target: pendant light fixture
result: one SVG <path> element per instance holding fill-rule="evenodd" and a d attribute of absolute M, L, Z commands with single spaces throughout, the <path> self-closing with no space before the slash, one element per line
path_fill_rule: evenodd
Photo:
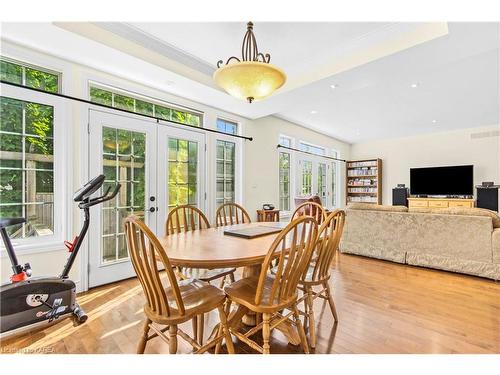
<path fill-rule="evenodd" d="M 267 97 L 282 86 L 286 80 L 286 74 L 280 69 L 269 63 L 271 55 L 259 53 L 256 40 L 253 30 L 253 22 L 247 22 L 247 31 L 244 37 L 242 45 L 242 54 L 241 59 L 232 55 L 223 66 L 223 60 L 219 60 L 217 64 L 217 69 L 214 73 L 213 77 L 216 83 L 231 95 L 237 98 L 245 100 L 251 103 L 255 100 L 259 100 Z"/>

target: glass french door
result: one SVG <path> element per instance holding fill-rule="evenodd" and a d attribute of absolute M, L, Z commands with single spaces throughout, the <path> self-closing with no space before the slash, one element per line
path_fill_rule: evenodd
<path fill-rule="evenodd" d="M 205 135 L 200 132 L 175 128 L 164 127 L 159 129 L 158 140 L 158 201 L 162 203 L 157 215 L 158 219 L 157 235 L 165 235 L 165 223 L 169 212 L 174 208 L 180 205 L 192 205 L 205 212 Z"/>
<path fill-rule="evenodd" d="M 189 204 L 204 210 L 205 196 L 204 158 L 205 142 L 204 134 L 167 125 L 161 125 L 136 118 L 91 110 L 90 117 L 90 175 L 94 176 L 102 173 L 106 176 L 103 191 L 120 183 L 121 190 L 115 199 L 93 208 L 89 238 L 89 288 L 135 276 L 125 241 L 123 221 L 128 215 L 134 215 L 145 222 L 151 230 L 159 236 L 164 234 L 164 225 L 169 211 L 178 205 Z"/>
<path fill-rule="evenodd" d="M 91 226 L 89 232 L 89 288 L 131 277 L 135 275 L 128 253 L 125 240 L 123 221 L 128 215 L 135 215 L 145 222 L 151 229 L 156 230 L 156 214 L 149 209 L 157 207 L 150 204 L 151 197 L 155 197 L 156 183 L 155 177 L 156 163 L 156 156 L 155 131 L 150 122 L 124 116 L 96 111 L 90 111 L 90 166 L 89 170 L 91 178 L 102 173 L 106 176 L 102 191 L 105 192 L 108 187 L 112 189 L 119 183 L 121 188 L 118 194 L 114 199 L 92 208 L 91 217 Z"/>
<path fill-rule="evenodd" d="M 304 157 L 299 158 L 297 165 L 296 195 L 301 196 L 317 195 L 320 197 L 322 204 L 326 207 L 332 207 L 333 200 L 331 196 L 335 194 L 334 188 L 335 184 L 335 176 L 333 173 L 333 163 L 324 159 L 324 158 L 304 156 Z"/>

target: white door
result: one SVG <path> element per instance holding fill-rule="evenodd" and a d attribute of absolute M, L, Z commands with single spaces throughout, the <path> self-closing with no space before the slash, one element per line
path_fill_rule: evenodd
<path fill-rule="evenodd" d="M 101 205 L 91 208 L 91 224 L 89 232 L 89 287 L 100 285 L 135 276 L 126 246 L 123 223 L 123 219 L 132 214 L 142 219 L 152 230 L 156 232 L 156 201 L 150 202 L 156 195 L 156 127 L 154 123 L 131 117 L 90 110 L 90 177 L 103 173 L 106 177 L 103 190 L 109 187 L 113 188 L 119 182 L 122 188 L 116 198 Z"/>
<path fill-rule="evenodd" d="M 162 237 L 165 233 L 165 224 L 169 211 L 177 206 L 189 204 L 196 207 L 206 213 L 206 197 L 205 188 L 206 184 L 205 163 L 205 133 L 186 129 L 177 128 L 170 125 L 158 127 L 158 191 L 158 200 L 159 204 L 157 214 L 158 220 L 157 235 Z"/>
<path fill-rule="evenodd" d="M 120 192 L 115 199 L 92 209 L 91 226 L 89 232 L 89 288 L 135 276 L 126 245 L 123 229 L 123 219 L 132 214 L 139 216 L 158 237 L 164 235 L 165 222 L 169 211 L 175 206 L 185 204 L 193 205 L 205 212 L 205 149 L 205 136 L 203 132 L 187 129 L 171 124 L 160 124 L 130 116 L 126 116 L 96 111 L 90 111 L 90 176 L 104 173 L 106 177 L 104 189 L 108 186 L 114 187 L 117 182 L 122 185 Z"/>
<path fill-rule="evenodd" d="M 334 194 L 333 187 L 333 178 L 336 178 L 332 174 L 333 163 L 321 157 L 305 156 L 301 156 L 298 161 L 297 182 L 296 184 L 297 190 L 296 194 L 300 196 L 312 195 L 316 195 L 320 197 L 323 206 L 330 208 L 333 202 L 332 194 Z"/>

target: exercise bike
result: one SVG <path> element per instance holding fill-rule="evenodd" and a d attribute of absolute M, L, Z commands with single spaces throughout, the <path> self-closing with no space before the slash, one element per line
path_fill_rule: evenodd
<path fill-rule="evenodd" d="M 118 193 L 121 187 L 119 183 L 111 193 L 109 187 L 102 196 L 90 198 L 104 183 L 105 175 L 99 175 L 91 180 L 75 193 L 73 199 L 84 212 L 85 219 L 80 234 L 75 237 L 72 242 L 64 241 L 65 245 L 70 253 L 69 257 L 60 276 L 46 277 L 31 277 L 31 268 L 29 263 L 20 266 L 6 229 L 7 227 L 26 223 L 26 218 L 0 218 L 0 230 L 1 236 L 12 265 L 13 274 L 10 282 L 0 286 L 0 332 L 2 337 L 11 336 L 36 328 L 41 325 L 53 322 L 63 316 L 71 314 L 75 325 L 83 324 L 87 319 L 87 315 L 76 301 L 76 287 L 74 282 L 68 278 L 69 273 L 88 230 L 90 221 L 90 207 L 94 206 L 113 199 Z"/>

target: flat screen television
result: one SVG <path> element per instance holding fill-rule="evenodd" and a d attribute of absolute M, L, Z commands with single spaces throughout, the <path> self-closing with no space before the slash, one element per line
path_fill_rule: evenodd
<path fill-rule="evenodd" d="M 464 195 L 473 195 L 473 165 L 465 165 L 461 166 L 451 166 L 420 168 L 410 168 L 410 195 L 443 195 L 447 196 Z"/>

